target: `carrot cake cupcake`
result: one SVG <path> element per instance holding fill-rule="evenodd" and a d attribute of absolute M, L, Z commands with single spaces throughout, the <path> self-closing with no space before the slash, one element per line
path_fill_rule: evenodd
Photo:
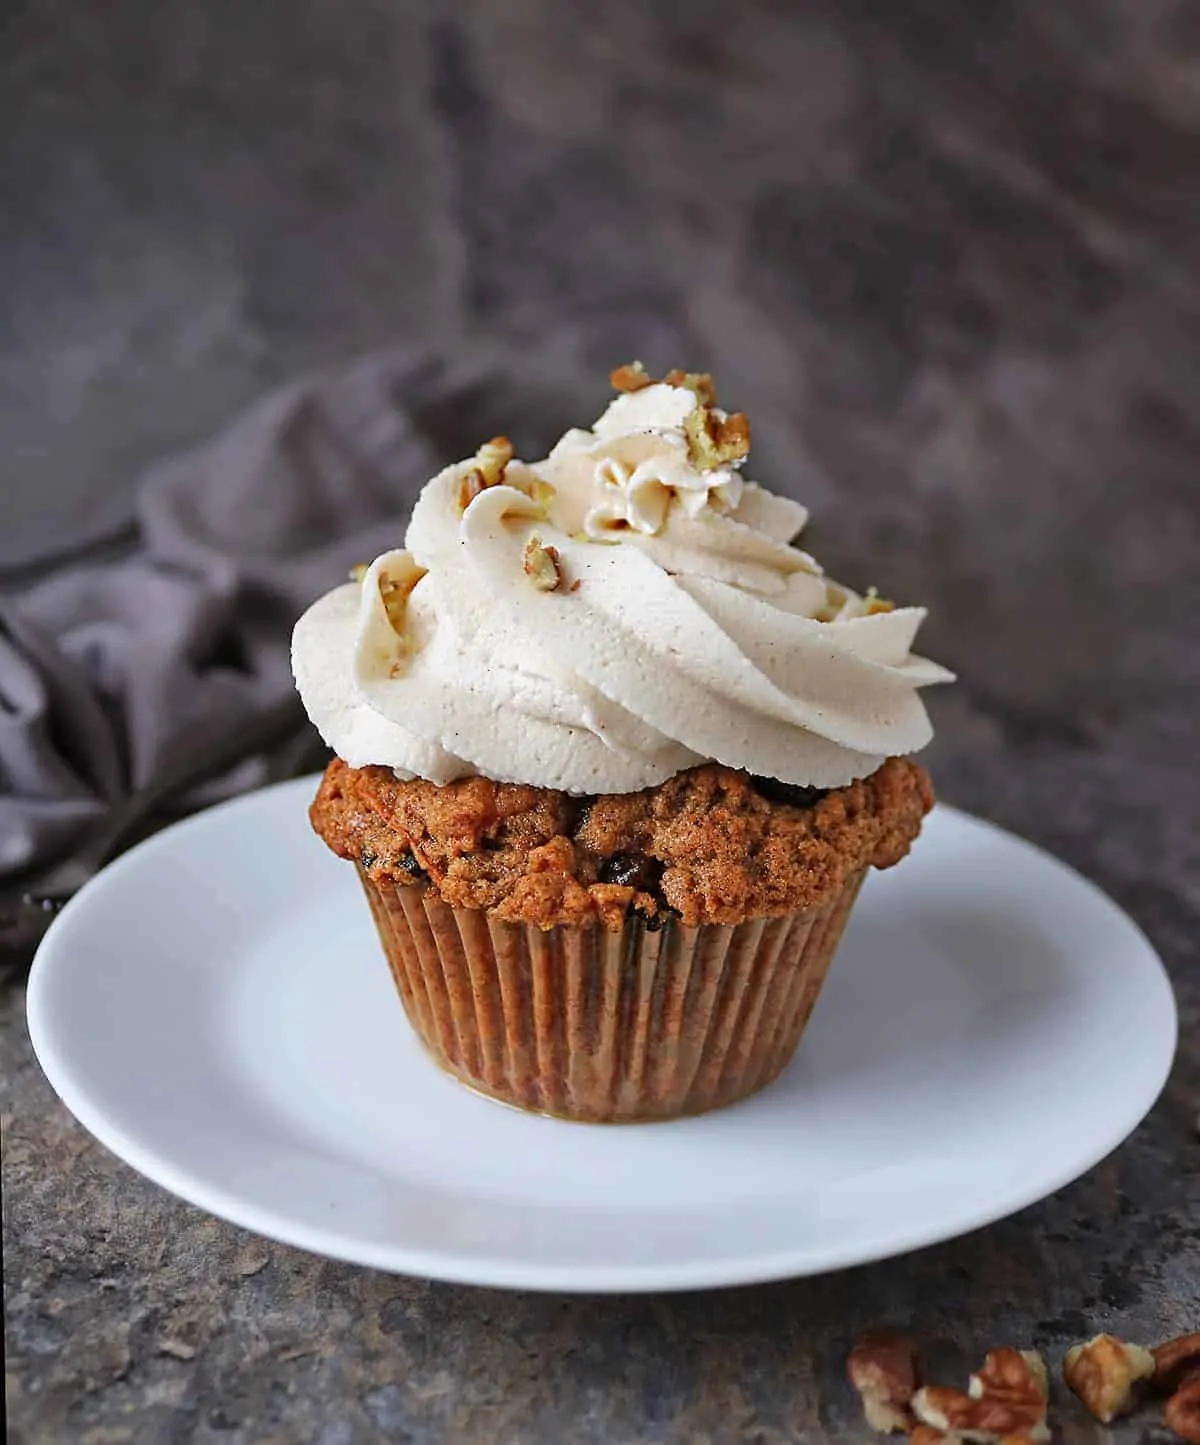
<path fill-rule="evenodd" d="M 655 382 L 636 363 L 612 373 L 618 395 L 591 430 L 569 430 L 543 461 L 519 462 L 502 436 L 430 480 L 416 503 L 404 542 L 314 604 L 297 623 L 292 649 L 296 681 L 311 718 L 335 753 L 310 812 L 317 833 L 359 872 L 407 1018 L 436 1063 L 473 1088 L 526 1109 L 597 1122 L 665 1119 L 726 1105 L 768 1084 L 788 1062 L 806 1025 L 864 874 L 902 859 L 934 800 L 926 771 L 910 758 L 932 735 L 919 690 L 951 675 L 910 650 L 924 614 L 832 582 L 795 542 L 807 519 L 803 507 L 744 478 L 748 420 L 720 409 L 708 375 L 674 372 Z"/>

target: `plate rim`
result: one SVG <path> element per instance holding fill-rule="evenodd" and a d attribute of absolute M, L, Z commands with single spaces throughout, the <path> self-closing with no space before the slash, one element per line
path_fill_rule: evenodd
<path fill-rule="evenodd" d="M 535 1291 L 600 1294 L 666 1292 L 751 1285 L 863 1266 L 961 1237 L 1032 1207 L 1088 1173 L 1124 1143 L 1157 1103 L 1173 1067 L 1178 1045 L 1178 1008 L 1170 978 L 1158 952 L 1139 924 L 1090 878 L 1040 846 L 990 821 L 940 801 L 935 812 L 1022 850 L 1090 895 L 1090 900 L 1119 917 L 1141 945 L 1159 986 L 1169 1042 L 1154 1076 L 1105 1135 L 1108 1143 L 1084 1151 L 1063 1167 L 1041 1175 L 1035 1187 L 997 1191 L 985 1205 L 927 1227 L 894 1230 L 885 1238 L 819 1250 L 819 1263 L 801 1242 L 789 1249 L 660 1264 L 615 1265 L 575 1262 L 546 1264 L 519 1258 L 432 1251 L 398 1242 L 385 1246 L 287 1215 L 166 1158 L 124 1128 L 74 1075 L 71 1063 L 57 1044 L 49 995 L 64 921 L 86 909 L 92 896 L 144 862 L 147 856 L 214 825 L 219 816 L 268 803 L 287 793 L 310 795 L 319 773 L 272 785 L 216 804 L 143 840 L 87 883 L 52 923 L 31 964 L 26 999 L 26 1023 L 37 1061 L 58 1100 L 103 1147 L 154 1184 L 192 1206 L 267 1239 L 345 1263 L 453 1284 Z"/>

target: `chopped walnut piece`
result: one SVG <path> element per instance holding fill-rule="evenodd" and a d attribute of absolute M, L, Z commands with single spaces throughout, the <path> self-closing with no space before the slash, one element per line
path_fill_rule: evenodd
<path fill-rule="evenodd" d="M 406 627 L 406 615 L 408 599 L 417 582 L 425 575 L 425 571 L 410 562 L 402 576 L 383 571 L 379 575 L 378 582 L 380 597 L 390 625 L 398 637 L 404 638 Z"/>
<path fill-rule="evenodd" d="M 1033 1352 L 1004 1347 L 989 1352 L 981 1369 L 970 1376 L 968 1393 L 934 1386 L 917 1392 L 911 1404 L 915 1415 L 925 1424 L 968 1440 L 993 1442 L 1006 1436 L 1023 1436 L 1038 1442 L 1050 1438 L 1046 1421 L 1048 1380 L 1042 1358 Z"/>
<path fill-rule="evenodd" d="M 1025 1434 L 1038 1443 L 1050 1439 L 1045 1419 L 1046 1400 L 1032 1383 L 1025 1398 L 991 1398 L 986 1394 L 979 1399 L 952 1387 L 926 1387 L 917 1391 L 912 1400 L 912 1411 L 921 1422 L 969 1441 L 994 1442 L 1007 1435 Z"/>
<path fill-rule="evenodd" d="M 684 420 L 684 431 L 688 440 L 689 454 L 698 470 L 707 471 L 732 464 L 748 454 L 750 443 L 749 423 L 744 413 L 737 413 L 722 420 L 710 409 L 698 404 Z"/>
<path fill-rule="evenodd" d="M 711 470 L 738 462 L 748 454 L 750 446 L 749 420 L 743 412 L 722 417 L 716 410 L 716 389 L 711 374 L 673 369 L 662 378 L 663 384 L 689 390 L 695 395 L 697 404 L 684 420 L 684 430 L 688 440 L 690 458 L 700 471 Z M 609 380 L 618 391 L 635 392 L 655 383 L 639 361 L 613 369 Z"/>
<path fill-rule="evenodd" d="M 482 469 L 474 468 L 459 481 L 458 504 L 460 512 L 465 512 L 470 504 L 486 487 Z"/>
<path fill-rule="evenodd" d="M 701 405 L 697 405 L 685 418 L 684 431 L 688 441 L 689 454 L 698 469 L 702 471 L 714 469 L 720 465 L 711 413 Z"/>
<path fill-rule="evenodd" d="M 634 362 L 619 366 L 610 372 L 610 383 L 618 392 L 635 392 L 653 384 L 653 379 L 648 375 L 642 362 L 636 359 Z"/>
<path fill-rule="evenodd" d="M 1155 1363 L 1153 1383 L 1156 1388 L 1168 1392 L 1173 1391 L 1184 1375 L 1194 1367 L 1200 1368 L 1200 1331 L 1181 1336 L 1165 1342 L 1151 1350 Z"/>
<path fill-rule="evenodd" d="M 543 544 L 540 537 L 535 534 L 527 542 L 523 555 L 523 570 L 539 591 L 556 591 L 562 585 L 563 577 L 559 554 L 556 548 Z"/>
<path fill-rule="evenodd" d="M 1155 1371 L 1155 1359 L 1151 1352 L 1138 1345 L 1126 1343 L 1106 1333 L 1068 1349 L 1063 1364 L 1063 1380 L 1096 1418 L 1107 1424 L 1133 1404 L 1137 1382 L 1153 1377 Z"/>
<path fill-rule="evenodd" d="M 458 497 L 459 511 L 465 511 L 475 497 L 488 488 L 504 482 L 506 469 L 513 456 L 513 446 L 508 437 L 502 435 L 491 438 L 479 448 L 474 459 L 477 464 L 460 480 Z"/>
<path fill-rule="evenodd" d="M 486 485 L 495 485 L 503 480 L 506 467 L 513 457 L 514 451 L 512 444 L 507 436 L 499 435 L 485 443 L 477 450 L 476 457 Z"/>
<path fill-rule="evenodd" d="M 716 394 L 714 382 L 710 373 L 686 372 L 680 369 L 672 369 L 663 378 L 664 384 L 693 391 L 701 407 L 714 407 L 716 402 Z"/>
<path fill-rule="evenodd" d="M 1048 1374 L 1042 1357 L 1036 1351 L 1020 1351 L 1007 1346 L 988 1352 L 983 1367 L 969 1377 L 968 1392 L 973 1399 L 982 1399 L 1028 1401 L 1035 1390 L 1043 1401 L 1048 1400 L 1049 1390 Z"/>
<path fill-rule="evenodd" d="M 720 423 L 717 436 L 717 442 L 723 461 L 731 462 L 746 457 L 750 448 L 750 429 L 747 415 L 741 411 L 727 416 Z"/>
<path fill-rule="evenodd" d="M 1191 1445 L 1200 1445 L 1200 1366 L 1194 1372 L 1188 1371 L 1164 1407 L 1164 1421 L 1171 1430 Z"/>
<path fill-rule="evenodd" d="M 918 1382 L 916 1349 L 911 1340 L 897 1332 L 889 1330 L 871 1330 L 863 1333 L 848 1357 L 847 1374 L 851 1384 L 861 1397 L 865 1420 L 871 1429 L 884 1434 L 909 1430 L 914 1422 L 908 1406 Z"/>

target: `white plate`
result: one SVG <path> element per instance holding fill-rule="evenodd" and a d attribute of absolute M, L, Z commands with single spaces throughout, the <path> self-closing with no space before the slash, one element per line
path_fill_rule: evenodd
<path fill-rule="evenodd" d="M 101 1142 L 151 1179 L 207 1210 L 260 1233 L 325 1255 L 405 1273 L 496 1286 L 621 1292 L 726 1285 L 832 1270 L 936 1242 L 1000 1218 L 1056 1190 L 1098 1162 L 1138 1124 L 1162 1088 L 1174 1050 L 1177 1016 L 1160 961 L 1136 926 L 1091 884 L 1029 844 L 941 805 L 908 861 L 868 882 L 799 1055 L 776 1084 L 748 1102 L 694 1121 L 629 1127 L 575 1125 L 524 1115 L 467 1092 L 429 1063 L 405 1022 L 354 874 L 311 834 L 304 813 L 315 783 L 303 779 L 216 808 L 146 841 L 89 884 L 54 923 L 34 963 L 27 1000 L 30 1031 L 41 1066 L 68 1107 Z"/>

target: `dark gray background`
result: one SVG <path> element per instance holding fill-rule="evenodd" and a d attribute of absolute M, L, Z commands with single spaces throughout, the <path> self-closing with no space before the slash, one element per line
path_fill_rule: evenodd
<path fill-rule="evenodd" d="M 551 0 L 141 0 L 10 0 L 0 11 L 0 564 L 71 545 L 120 521 L 146 461 L 204 436 L 245 402 L 294 371 L 400 338 L 495 364 L 529 396 L 512 432 L 530 450 L 599 408 L 615 361 L 710 367 L 755 428 L 754 474 L 813 507 L 813 547 L 836 575 L 932 606 L 927 648 L 963 677 L 934 704 L 940 735 L 930 755 L 943 794 L 1054 848 L 1129 906 L 1167 956 L 1185 1012 L 1184 1048 L 1164 1104 L 1114 1159 L 1048 1204 L 957 1244 L 828 1280 L 680 1301 L 553 1301 L 407 1284 L 268 1248 L 170 1201 L 90 1144 L 51 1101 L 28 1054 L 13 993 L 3 1036 L 10 1412 L 22 1440 L 348 1441 L 787 1441 L 845 1436 L 852 1418 L 839 1363 L 857 1325 L 889 1314 L 975 1354 L 1003 1338 L 1058 1347 L 1101 1325 L 1151 1338 L 1200 1321 L 1196 1156 L 1200 804 L 1195 764 L 1200 668 L 1200 7 L 1188 0 L 773 0 L 582 4 Z M 1066 1406 L 1068 1438 L 1092 1438 Z"/>

